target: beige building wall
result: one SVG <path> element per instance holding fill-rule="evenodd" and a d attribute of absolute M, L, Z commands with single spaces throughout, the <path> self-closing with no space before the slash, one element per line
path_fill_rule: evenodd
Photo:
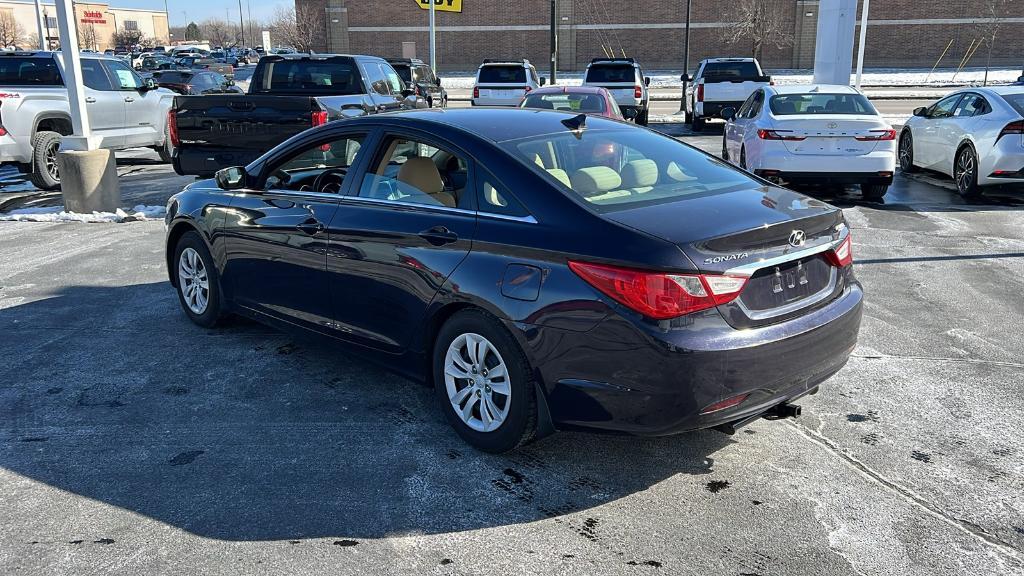
<path fill-rule="evenodd" d="M 77 29 L 82 47 L 101 51 L 114 48 L 113 39 L 116 26 L 119 31 L 131 26 L 141 31 L 146 39 L 150 39 L 154 45 L 168 45 L 169 32 L 166 15 L 161 11 L 113 8 L 107 3 L 75 3 Z M 28 49 L 37 48 L 32 42 L 36 37 L 37 27 L 35 17 L 34 3 L 30 1 L 8 0 L 0 0 L 0 12 L 10 12 L 23 33 L 23 37 L 19 42 L 19 47 Z M 49 27 L 44 26 L 44 34 L 54 45 L 60 40 L 56 21 L 57 11 L 53 3 L 42 3 L 41 12 L 45 17 L 44 23 L 49 23 Z"/>

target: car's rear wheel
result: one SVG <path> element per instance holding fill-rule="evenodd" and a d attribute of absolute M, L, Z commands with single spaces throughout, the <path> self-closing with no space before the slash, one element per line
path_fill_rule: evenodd
<path fill-rule="evenodd" d="M 898 152 L 901 173 L 910 173 L 917 172 L 918 168 L 913 163 L 914 154 L 913 147 L 913 139 L 910 131 L 904 131 L 900 138 Z"/>
<path fill-rule="evenodd" d="M 204 327 L 213 327 L 222 316 L 222 305 L 219 287 L 219 277 L 211 255 L 205 243 L 196 231 L 188 231 L 181 237 L 176 245 L 174 263 L 180 304 L 183 310 L 192 322 Z"/>
<path fill-rule="evenodd" d="M 965 145 L 958 151 L 954 165 L 954 177 L 960 195 L 966 198 L 974 198 L 978 196 L 980 192 L 978 184 L 978 164 L 977 157 L 973 149 L 970 145 Z"/>
<path fill-rule="evenodd" d="M 862 184 L 861 187 L 862 196 L 866 199 L 877 200 L 883 198 L 887 192 L 889 186 L 884 184 L 879 185 L 873 184 Z"/>
<path fill-rule="evenodd" d="M 174 149 L 170 135 L 170 129 L 169 125 L 165 125 L 165 138 L 163 146 L 156 148 L 162 162 L 168 163 L 172 163 Z"/>
<path fill-rule="evenodd" d="M 480 310 L 469 309 L 455 313 L 442 327 L 434 344 L 433 367 L 435 388 L 447 420 L 463 440 L 480 450 L 493 453 L 506 452 L 533 440 L 537 425 L 537 412 L 532 373 L 524 354 L 507 329 L 491 316 Z"/>
<path fill-rule="evenodd" d="M 60 175 L 57 161 L 61 136 L 58 132 L 46 131 L 39 131 L 30 139 L 33 150 L 33 163 L 30 178 L 31 183 L 38 188 L 46 190 L 54 189 L 60 186 Z"/>

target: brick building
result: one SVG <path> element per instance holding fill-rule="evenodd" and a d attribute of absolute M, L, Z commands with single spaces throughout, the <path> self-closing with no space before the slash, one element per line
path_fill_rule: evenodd
<path fill-rule="evenodd" d="M 645 0 L 630 2 L 607 0 L 558 0 L 559 69 L 576 71 L 609 49 L 637 58 L 648 69 L 680 69 L 682 65 L 685 14 L 685 0 Z M 941 66 L 956 67 L 981 35 L 977 21 L 982 15 L 984 1 L 954 0 L 876 0 L 871 3 L 865 62 L 868 67 L 931 67 L 948 46 Z M 437 11 L 438 68 L 449 70 L 471 70 L 485 57 L 526 57 L 541 69 L 548 68 L 550 0 L 462 0 L 462 13 Z M 295 0 L 297 9 L 323 14 L 324 31 L 320 51 L 366 53 L 387 56 L 413 55 L 428 59 L 428 12 L 418 7 L 420 0 Z M 762 62 L 766 68 L 812 68 L 819 2 L 815 0 L 775 0 L 787 38 L 782 48 L 768 43 L 763 49 Z M 705 0 L 692 0 L 690 62 L 713 56 L 749 56 L 753 48 L 749 41 L 726 44 L 724 37 L 738 17 L 737 4 Z M 1024 2 L 1014 1 L 1002 22 L 991 62 L 996 65 L 1024 65 Z M 976 50 L 968 65 L 984 65 L 987 50 Z"/>

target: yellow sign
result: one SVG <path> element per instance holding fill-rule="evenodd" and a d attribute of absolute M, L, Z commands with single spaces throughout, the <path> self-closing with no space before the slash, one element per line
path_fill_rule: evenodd
<path fill-rule="evenodd" d="M 434 2 L 436 11 L 454 12 L 462 13 L 462 0 L 415 0 L 419 7 L 425 10 L 429 10 L 431 1 Z"/>

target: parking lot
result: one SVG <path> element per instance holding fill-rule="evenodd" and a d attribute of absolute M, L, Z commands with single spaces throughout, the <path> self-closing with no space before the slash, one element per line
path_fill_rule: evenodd
<path fill-rule="evenodd" d="M 467 449 L 443 419 L 431 391 L 321 343 L 301 340 L 240 319 L 214 331 L 197 328 L 183 316 L 165 270 L 162 221 L 94 224 L 0 222 L 0 557 L 2 574 L 466 574 L 921 575 L 1000 575 L 1024 573 L 1024 396 L 1024 335 L 1024 194 L 997 195 L 966 204 L 948 179 L 926 174 L 898 178 L 883 203 L 862 203 L 856 191 L 808 190 L 810 194 L 842 207 L 853 232 L 856 270 L 868 296 L 859 344 L 848 365 L 802 404 L 804 416 L 792 421 L 758 421 L 733 437 L 710 431 L 656 439 L 562 432 L 502 457 Z M 159 204 L 190 179 L 176 176 L 147 153 L 118 155 L 125 203 Z M 722 139 L 719 125 L 695 136 L 679 124 L 658 127 L 717 155 Z"/>

